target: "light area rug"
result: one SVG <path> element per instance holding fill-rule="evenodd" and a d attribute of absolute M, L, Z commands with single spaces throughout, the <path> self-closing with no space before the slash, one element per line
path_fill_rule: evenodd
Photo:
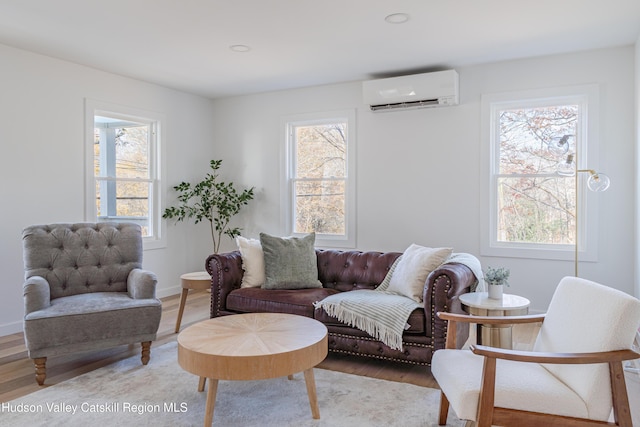
<path fill-rule="evenodd" d="M 141 365 L 138 355 L 46 388 L 10 402 L 0 402 L 0 426 L 169 426 L 203 426 L 206 392 L 197 392 L 198 378 L 180 368 L 177 361 L 177 345 L 174 341 L 152 350 L 151 362 L 146 366 Z M 294 427 L 421 426 L 436 426 L 440 391 L 419 386 L 364 377 L 316 368 L 314 371 L 321 419 L 312 419 L 303 373 L 295 374 L 292 381 L 285 377 L 259 381 L 220 381 L 215 405 L 213 426 L 228 427 L 274 426 L 281 427 Z M 465 425 L 450 412 L 448 425 L 457 427 Z"/>

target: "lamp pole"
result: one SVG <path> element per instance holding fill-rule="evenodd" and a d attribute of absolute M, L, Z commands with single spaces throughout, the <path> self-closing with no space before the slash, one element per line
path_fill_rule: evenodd
<path fill-rule="evenodd" d="M 575 178 L 575 252 L 574 256 L 575 270 L 575 277 L 578 277 L 578 243 L 579 229 L 578 225 L 579 215 L 578 216 L 579 209 L 578 200 L 579 202 L 578 192 L 579 194 L 578 181 L 579 173 L 589 173 L 589 178 L 587 184 L 588 189 L 595 192 L 602 192 L 607 190 L 610 185 L 610 180 L 607 175 L 597 172 L 592 169 L 576 169 Z"/>
<path fill-rule="evenodd" d="M 578 264 L 579 242 L 579 174 L 582 170 L 576 169 L 575 177 L 574 181 L 575 189 L 575 223 L 574 254 L 574 275 L 577 279 L 578 275 Z"/>
<path fill-rule="evenodd" d="M 578 277 L 578 264 L 579 242 L 579 173 L 587 172 L 592 176 L 597 174 L 594 170 L 590 169 L 576 169 L 575 178 L 575 230 L 574 265 L 575 277 Z"/>
<path fill-rule="evenodd" d="M 574 176 L 575 199 L 575 225 L 574 248 L 574 269 L 575 277 L 578 277 L 579 230 L 579 174 L 587 172 L 589 175 L 587 186 L 591 191 L 598 192 L 606 191 L 610 185 L 610 180 L 607 176 L 592 169 L 579 169 L 577 165 L 575 152 L 567 155 L 566 160 L 558 163 L 557 173 L 562 176 Z M 553 144 L 550 144 L 550 150 L 557 155 L 561 155 L 569 151 L 569 141 L 570 135 L 565 135 Z"/>

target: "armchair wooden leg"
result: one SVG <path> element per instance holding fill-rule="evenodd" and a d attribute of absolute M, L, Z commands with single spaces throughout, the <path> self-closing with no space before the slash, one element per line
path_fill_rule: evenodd
<path fill-rule="evenodd" d="M 148 342 L 142 342 L 141 344 L 142 348 L 142 352 L 141 359 L 143 365 L 147 365 L 150 359 L 150 353 L 151 341 L 146 341 Z"/>
<path fill-rule="evenodd" d="M 496 359 L 489 357 L 485 357 L 484 361 L 482 377 L 482 383 L 480 392 L 476 426 L 479 427 L 491 427 L 493 418 L 495 391 Z"/>
<path fill-rule="evenodd" d="M 611 382 L 613 406 L 614 420 L 616 424 L 622 427 L 632 427 L 632 420 L 626 386 L 623 367 L 621 362 L 609 362 L 610 376 Z"/>
<path fill-rule="evenodd" d="M 35 376 L 36 380 L 39 385 L 43 385 L 46 377 L 46 362 L 47 358 L 45 357 L 41 357 L 43 358 L 36 358 L 32 360 L 34 360 L 35 368 Z"/>
<path fill-rule="evenodd" d="M 439 425 L 446 425 L 449 407 L 449 402 L 447 398 L 443 392 L 441 392 L 440 406 L 439 419 Z"/>

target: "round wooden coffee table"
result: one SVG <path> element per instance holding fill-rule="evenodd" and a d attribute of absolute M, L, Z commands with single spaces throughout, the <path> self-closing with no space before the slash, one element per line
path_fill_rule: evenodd
<path fill-rule="evenodd" d="M 250 313 L 219 317 L 201 322 L 184 329 L 178 336 L 178 362 L 183 369 L 200 377 L 199 392 L 204 390 L 205 379 L 209 378 L 204 425 L 209 427 L 212 423 L 218 380 L 259 380 L 291 375 L 303 371 L 313 419 L 320 419 L 313 369 L 318 364 L 326 357 L 328 351 L 327 338 L 327 328 L 321 323 L 308 317 L 278 313 Z"/>

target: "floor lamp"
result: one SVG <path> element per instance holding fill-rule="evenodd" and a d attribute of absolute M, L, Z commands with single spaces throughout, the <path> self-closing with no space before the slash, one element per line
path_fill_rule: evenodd
<path fill-rule="evenodd" d="M 569 151 L 569 140 L 573 135 L 565 135 L 549 144 L 549 148 L 552 153 L 562 156 L 566 154 L 566 158 L 558 164 L 557 173 L 562 176 L 574 176 L 575 200 L 575 231 L 574 254 L 574 261 L 575 277 L 578 277 L 578 252 L 579 246 L 578 242 L 579 232 L 579 173 L 588 173 L 589 175 L 587 182 L 588 189 L 595 192 L 602 192 L 607 190 L 610 185 L 610 180 L 608 176 L 591 169 L 579 169 L 576 162 L 575 152 L 567 154 Z"/>
<path fill-rule="evenodd" d="M 574 261 L 575 277 L 578 277 L 578 235 L 579 231 L 578 224 L 578 216 L 579 210 L 578 199 L 579 173 L 589 173 L 587 184 L 588 189 L 595 192 L 602 192 L 607 190 L 610 185 L 610 180 L 608 176 L 591 169 L 578 169 L 575 159 L 575 153 L 569 153 L 569 140 L 573 135 L 565 135 L 549 144 L 549 150 L 558 156 L 562 156 L 566 155 L 566 159 L 562 161 L 558 164 L 557 173 L 562 176 L 574 176 L 575 200 L 575 244 Z M 624 367 L 625 371 L 635 373 L 640 375 L 640 360 L 631 361 Z M 634 342 L 634 346 L 640 348 L 640 329 L 638 329 Z"/>

